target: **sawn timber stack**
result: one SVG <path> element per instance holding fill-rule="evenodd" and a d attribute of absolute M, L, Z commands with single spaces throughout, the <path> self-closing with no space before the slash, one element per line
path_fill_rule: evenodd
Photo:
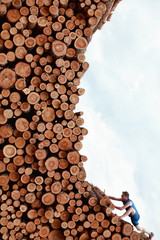
<path fill-rule="evenodd" d="M 116 217 L 112 212 L 114 206 L 104 194 L 85 180 L 86 174 L 82 164 L 88 159 L 79 153 L 82 146 L 81 142 L 88 131 L 82 127 L 84 121 L 82 117 L 83 112 L 74 112 L 80 96 L 84 93 L 84 89 L 79 87 L 80 81 L 88 67 L 84 54 L 94 32 L 102 27 L 106 20 L 109 20 L 119 1 L 111 0 L 53 0 L 0 0 L 0 203 L 0 238 L 4 240 L 26 240 L 30 239 L 39 240 L 79 240 L 95 239 L 100 240 L 106 239 L 119 240 L 140 240 L 140 235 L 134 231 L 131 225 L 122 221 L 118 222 Z"/>

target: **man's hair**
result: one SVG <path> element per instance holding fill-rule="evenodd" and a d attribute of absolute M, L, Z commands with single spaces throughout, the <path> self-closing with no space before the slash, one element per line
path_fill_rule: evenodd
<path fill-rule="evenodd" d="M 127 191 L 123 191 L 122 194 L 125 195 L 128 199 L 129 197 L 129 193 Z"/>

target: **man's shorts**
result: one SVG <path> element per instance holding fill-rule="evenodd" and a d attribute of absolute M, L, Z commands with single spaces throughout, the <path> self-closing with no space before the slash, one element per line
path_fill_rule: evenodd
<path fill-rule="evenodd" d="M 137 212 L 132 216 L 131 217 L 131 221 L 133 224 L 135 226 L 139 225 L 139 222 L 138 222 L 140 218 L 140 216 Z"/>

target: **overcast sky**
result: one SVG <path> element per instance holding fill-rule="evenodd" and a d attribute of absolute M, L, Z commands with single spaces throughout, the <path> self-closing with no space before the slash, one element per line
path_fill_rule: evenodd
<path fill-rule="evenodd" d="M 160 19 L 159 15 L 160 7 L 160 0 L 151 1 L 147 0 L 140 1 L 136 0 L 123 0 L 118 6 L 113 15 L 110 22 L 105 25 L 102 30 L 96 32 L 87 50 L 86 59 L 89 63 L 90 67 L 81 81 L 81 87 L 86 88 L 86 93 L 80 100 L 77 110 L 84 111 L 85 127 L 90 131 L 83 142 L 83 148 L 81 152 L 87 156 L 89 160 L 85 163 L 85 167 L 87 174 L 87 180 L 96 185 L 106 192 L 106 194 L 120 197 L 122 191 L 128 191 L 130 195 L 139 210 L 141 216 L 140 225 L 155 233 L 154 240 L 159 240 L 160 236 L 159 230 L 160 226 L 160 206 L 159 202 L 160 194 L 160 162 L 160 71 Z M 129 217 L 125 219 L 129 221 Z"/>

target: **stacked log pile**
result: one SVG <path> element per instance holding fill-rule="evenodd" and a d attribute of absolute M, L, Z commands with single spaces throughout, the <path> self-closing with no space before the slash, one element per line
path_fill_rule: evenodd
<path fill-rule="evenodd" d="M 109 238 L 115 240 L 140 240 L 140 235 L 134 232 L 131 226 L 117 221 L 117 217 L 111 213 L 114 207 L 110 201 L 102 192 L 85 181 L 86 174 L 82 164 L 88 159 L 79 153 L 82 146 L 81 142 L 88 131 L 82 127 L 84 121 L 82 117 L 83 112 L 74 112 L 80 96 L 84 93 L 84 89 L 79 87 L 80 79 L 88 68 L 84 53 L 93 34 L 96 30 L 101 28 L 105 21 L 110 19 L 112 12 L 119 1 L 111 0 L 52 0 L 0 0 L 0 120 L 0 238 L 4 240 L 30 239 L 39 240 L 64 240 L 78 239 L 82 240 L 93 239 L 101 240 Z"/>

